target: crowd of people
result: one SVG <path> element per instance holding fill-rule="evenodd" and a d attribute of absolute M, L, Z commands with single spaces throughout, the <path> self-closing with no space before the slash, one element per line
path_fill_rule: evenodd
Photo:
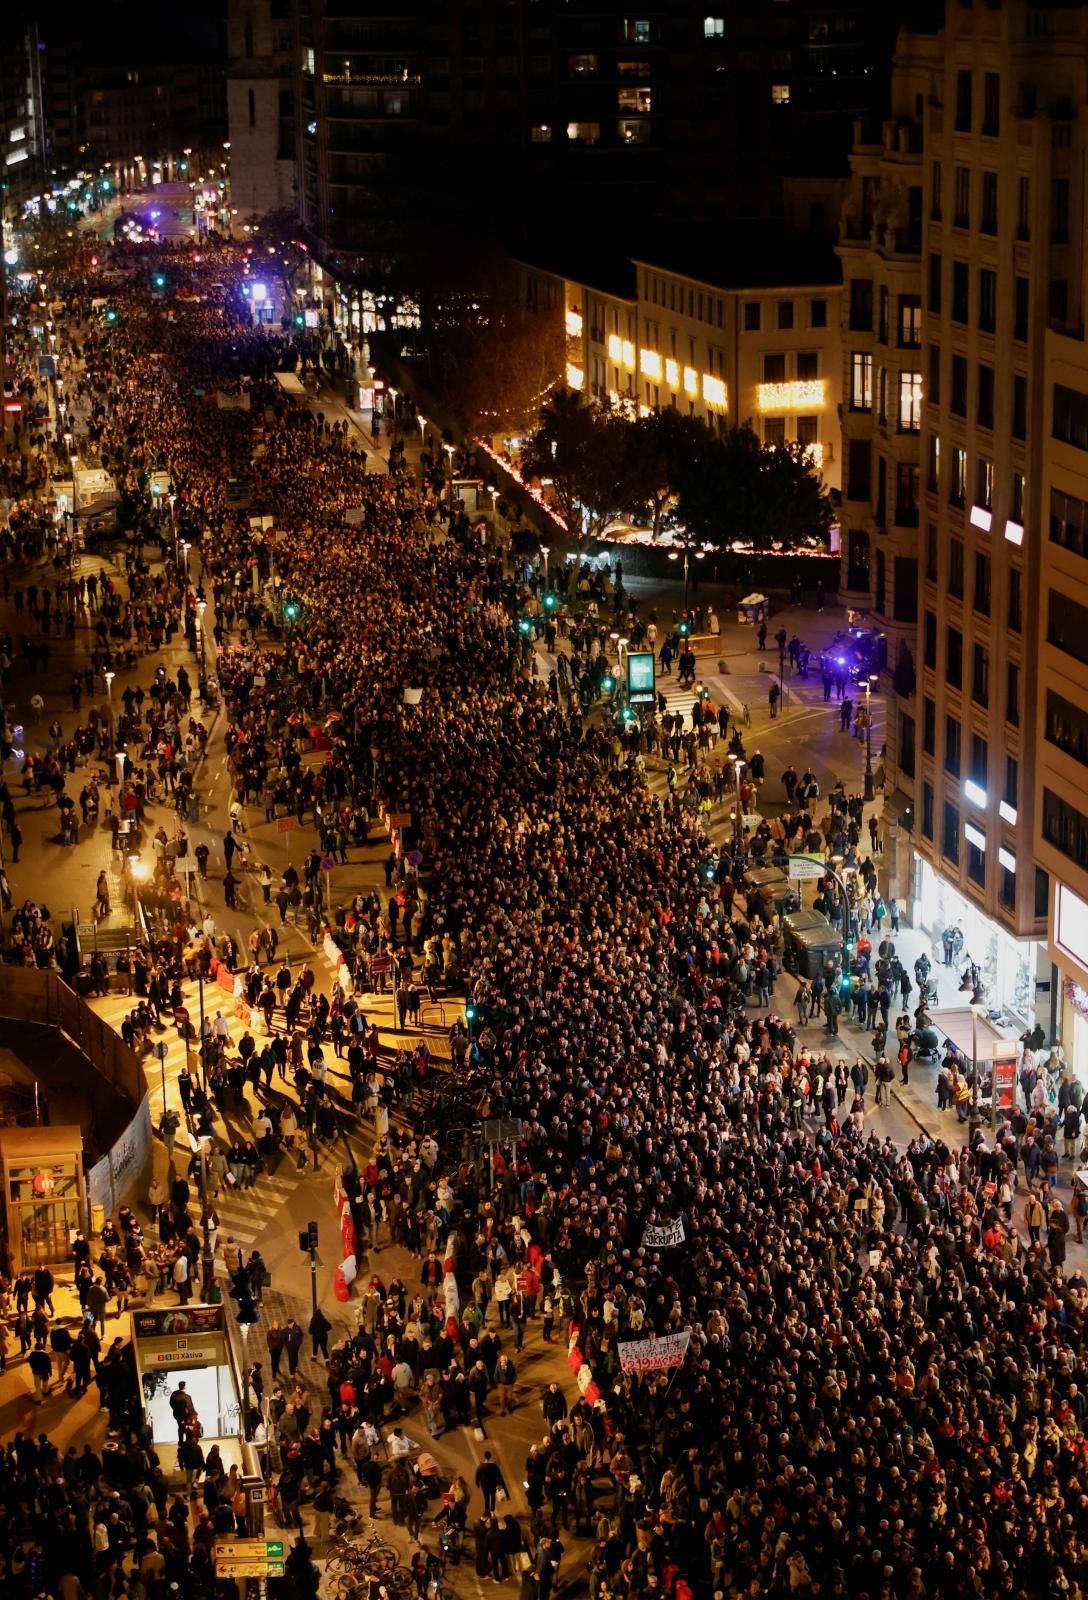
<path fill-rule="evenodd" d="M 768 952 L 769 914 L 720 873 L 699 815 L 675 793 L 658 800 L 581 701 L 531 670 L 518 624 L 525 598 L 517 573 L 407 473 L 375 478 L 340 432 L 282 400 L 270 376 L 292 349 L 242 326 L 238 251 L 226 247 L 200 266 L 183 250 L 166 258 L 173 280 L 199 283 L 204 297 L 164 311 L 136 287 L 124 292 L 122 328 L 99 327 L 83 340 L 92 386 L 108 370 L 97 442 L 134 506 L 149 468 L 169 466 L 183 535 L 195 544 L 221 626 L 216 676 L 228 712 L 238 799 L 308 815 L 327 840 L 361 838 L 379 812 L 406 817 L 388 866 L 389 900 L 346 913 L 337 932 L 374 967 L 426 952 L 436 978 L 467 977 L 472 1015 L 455 1044 L 477 1113 L 521 1121 L 490 1173 L 457 1161 L 450 1101 L 406 1106 L 366 1169 L 341 1174 L 359 1235 L 376 1244 L 383 1225 L 420 1260 L 420 1292 L 372 1281 L 359 1300 L 359 1330 L 330 1353 L 328 1405 L 305 1425 L 284 1395 L 280 1497 L 290 1516 L 295 1484 L 323 1494 L 346 1457 L 365 1480 L 374 1445 L 364 1428 L 415 1402 L 433 1435 L 519 1402 L 515 1359 L 527 1319 L 580 1350 L 601 1398 L 550 1386 L 541 1399 L 543 1431 L 525 1466 L 531 1524 L 525 1583 L 549 1600 L 568 1527 L 589 1536 L 592 1600 L 639 1600 L 652 1595 L 1028 1596 L 1084 1593 L 1088 1284 L 1035 1235 L 1026 1247 L 1005 1223 L 999 1184 L 1016 1180 L 1006 1135 L 953 1148 L 919 1135 L 903 1152 L 855 1118 L 797 1116 L 796 1085 L 815 1070 L 770 988 L 749 980 Z M 161 1530 L 176 1518 L 137 1437 L 124 1492 L 83 1580 L 144 1563 L 152 1504 Z M 67 1485 L 57 1504 L 99 1503 L 101 1475 L 20 1439 L 7 1471 Z M 226 496 L 229 477 L 260 477 L 260 496 L 277 514 L 275 565 Z M 480 1573 L 500 1573 L 504 1542 L 482 1518 L 474 1525 Z M 244 382 L 251 409 L 216 409 L 197 391 Z M 317 727 L 329 745 L 317 779 L 297 758 Z M 194 1534 L 185 1533 L 193 1593 L 210 1586 Z M 679 1366 L 655 1362 L 653 1346 L 672 1334 L 687 1344 Z M 468 1496 L 450 1491 L 446 1521 L 466 1532 Z M 179 1572 L 168 1535 L 152 1563 L 165 1581 Z M 190 1210 L 181 1194 L 169 1197 L 179 1231 Z M 59 1554 L 37 1553 L 48 1582 Z M 356 1079 L 380 1075 L 365 1052 Z M 838 811 L 846 848 L 854 818 Z M 149 588 L 150 626 L 163 591 Z"/>

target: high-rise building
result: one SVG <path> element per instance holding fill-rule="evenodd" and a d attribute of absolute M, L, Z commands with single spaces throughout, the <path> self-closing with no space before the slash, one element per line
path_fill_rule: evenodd
<path fill-rule="evenodd" d="M 24 204 L 39 192 L 46 165 L 45 129 L 39 44 L 37 27 L 14 16 L 0 25 L 0 217 L 8 226 L 21 215 Z"/>
<path fill-rule="evenodd" d="M 230 7 L 228 18 L 227 102 L 231 144 L 232 203 L 243 223 L 280 211 L 297 209 L 296 165 L 298 130 L 295 114 L 296 81 L 293 18 L 288 0 L 241 0 Z"/>
<path fill-rule="evenodd" d="M 1088 623 L 1063 509 L 1084 499 L 1076 446 L 1066 439 L 1088 412 L 1074 375 L 1083 364 L 1084 244 L 1082 168 L 1088 136 L 1088 5 L 1055 3 L 955 4 L 950 2 L 938 33 L 902 35 L 893 76 L 892 112 L 880 145 L 857 144 L 842 234 L 845 474 L 843 581 L 889 635 L 888 806 L 900 828 L 893 886 L 933 935 L 959 927 L 993 997 L 1020 1018 L 1034 1014 L 1037 980 L 1050 978 L 1044 943 L 1053 875 L 1088 902 L 1088 837 L 1077 805 L 1076 725 L 1063 720 L 1088 680 L 1077 684 L 1080 623 Z"/>
<path fill-rule="evenodd" d="M 474 239 L 525 248 L 566 227 L 625 231 L 626 246 L 656 243 L 659 230 L 711 225 L 727 218 L 781 218 L 784 182 L 790 173 L 845 173 L 851 119 L 879 102 L 899 8 L 869 0 L 824 7 L 788 0 L 651 1 L 629 13 L 593 0 L 410 0 L 396 7 L 378 0 L 292 0 L 299 213 L 325 259 L 432 251 L 435 230 L 470 230 Z M 232 141 L 241 136 L 251 108 L 244 93 L 232 98 Z M 232 14 L 252 18 L 257 0 L 231 0 Z M 262 72 L 280 69 L 264 54 Z"/>

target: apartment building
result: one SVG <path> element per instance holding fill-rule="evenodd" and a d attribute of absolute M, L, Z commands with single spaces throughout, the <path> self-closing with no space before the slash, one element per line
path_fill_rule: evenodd
<path fill-rule="evenodd" d="M 231 177 L 232 203 L 243 226 L 273 212 L 295 209 L 297 130 L 295 115 L 294 27 L 288 0 L 232 0 L 227 19 L 227 104 L 231 143 Z"/>
<path fill-rule="evenodd" d="M 731 272 L 697 274 L 694 262 L 683 271 L 656 258 L 560 272 L 523 266 L 526 302 L 535 308 L 562 305 L 568 341 L 566 379 L 571 386 L 644 412 L 672 405 L 720 429 L 749 423 L 766 443 L 799 442 L 810 450 L 829 488 L 840 487 L 839 420 L 841 374 L 839 265 L 830 246 L 746 228 L 747 251 L 724 252 L 737 265 Z"/>
<path fill-rule="evenodd" d="M 1088 1070 L 1088 356 L 1082 323 L 1076 330 L 1048 331 L 1041 403 L 1045 424 L 1042 465 L 1044 533 L 1039 542 L 1038 665 L 1033 684 L 1036 718 L 1034 858 L 1051 882 L 1047 950 L 1058 977 L 1052 994 L 1053 1016 L 1078 1071 Z"/>
<path fill-rule="evenodd" d="M 855 189 L 843 225 L 846 494 L 843 583 L 890 633 L 889 810 L 909 828 L 910 848 L 900 851 L 897 889 L 927 930 L 959 926 L 994 998 L 1024 1018 L 1034 1013 L 1038 983 L 1050 978 L 1044 943 L 1053 853 L 1035 851 L 1045 826 L 1036 814 L 1043 797 L 1032 773 L 1040 700 L 1040 567 L 1049 515 L 1047 342 L 1081 329 L 1083 317 L 1082 207 L 1088 77 L 1088 6 L 1023 2 L 967 6 L 950 2 L 935 34 L 902 35 L 893 74 L 892 117 L 879 146 L 860 143 L 853 158 Z M 909 253 L 895 249 L 905 228 Z M 921 427 L 913 426 L 920 388 Z M 1058 832 L 1056 810 L 1044 830 Z"/>

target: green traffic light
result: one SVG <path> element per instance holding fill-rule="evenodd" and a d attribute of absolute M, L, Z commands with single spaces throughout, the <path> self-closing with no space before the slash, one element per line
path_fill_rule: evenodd
<path fill-rule="evenodd" d="M 160 289 L 164 288 L 166 284 L 166 277 L 162 274 L 156 274 L 153 279 L 154 288 Z"/>
<path fill-rule="evenodd" d="M 531 624 L 528 619 L 521 619 L 519 622 L 519 631 L 524 635 L 528 635 L 531 630 Z"/>
<path fill-rule="evenodd" d="M 292 621 L 296 620 L 300 613 L 301 608 L 297 602 L 291 601 L 286 604 L 284 608 L 284 614 L 288 621 Z"/>
<path fill-rule="evenodd" d="M 689 632 L 689 624 L 686 622 L 680 622 L 678 630 L 679 634 L 683 637 L 687 636 Z"/>
<path fill-rule="evenodd" d="M 470 1022 L 474 1021 L 476 1017 L 476 1010 L 475 1005 L 471 1003 L 467 1003 L 465 1007 L 465 1016 L 467 1021 Z"/>
<path fill-rule="evenodd" d="M 116 323 L 118 319 L 118 312 L 113 308 L 109 308 L 106 313 L 105 319 L 108 324 Z"/>
<path fill-rule="evenodd" d="M 552 611 L 557 606 L 557 597 L 551 593 L 547 593 L 544 598 L 544 605 L 547 611 Z"/>
<path fill-rule="evenodd" d="M 104 192 L 109 192 L 112 187 L 111 181 L 108 179 L 103 179 L 101 182 L 101 187 Z"/>

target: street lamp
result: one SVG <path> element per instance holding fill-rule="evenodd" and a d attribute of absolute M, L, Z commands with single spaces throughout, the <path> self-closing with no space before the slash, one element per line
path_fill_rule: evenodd
<path fill-rule="evenodd" d="M 448 494 L 449 504 L 452 509 L 453 502 L 453 458 L 455 451 L 455 447 L 451 444 L 443 444 L 443 448 L 447 455 L 448 467 Z"/>
<path fill-rule="evenodd" d="M 690 566 L 689 568 L 690 554 L 689 549 L 685 546 L 682 552 L 673 551 L 669 552 L 669 559 L 673 561 L 683 559 L 683 611 L 687 612 L 688 606 L 689 576 Z M 704 552 L 700 550 L 694 553 L 696 559 L 702 559 Z"/>
<path fill-rule="evenodd" d="M 199 674 L 199 685 L 201 700 L 204 700 L 206 689 L 206 639 L 204 618 L 207 605 L 206 599 L 201 598 L 197 603 L 198 620 L 200 639 Z"/>
<path fill-rule="evenodd" d="M 107 670 L 104 675 L 107 689 L 108 702 L 110 719 L 111 735 L 113 734 L 115 727 L 114 711 L 112 701 L 112 685 L 115 675 L 114 670 Z"/>
<path fill-rule="evenodd" d="M 427 419 L 421 414 L 417 414 L 417 422 L 420 430 L 421 438 L 421 453 L 425 447 L 425 434 L 427 426 Z"/>
<path fill-rule="evenodd" d="M 876 674 L 867 677 L 864 685 L 866 700 L 866 756 L 864 778 L 864 801 L 869 802 L 874 800 L 874 786 L 872 764 L 872 740 L 871 735 L 872 727 L 871 698 L 873 687 L 879 682 Z"/>
<path fill-rule="evenodd" d="M 395 443 L 396 437 L 396 402 L 398 395 L 398 391 L 394 386 L 389 386 L 386 391 L 391 401 L 390 417 L 391 425 L 391 443 Z"/>
<path fill-rule="evenodd" d="M 543 543 L 540 547 L 543 558 L 543 571 L 545 586 L 547 585 L 549 556 L 550 554 L 550 546 Z"/>

